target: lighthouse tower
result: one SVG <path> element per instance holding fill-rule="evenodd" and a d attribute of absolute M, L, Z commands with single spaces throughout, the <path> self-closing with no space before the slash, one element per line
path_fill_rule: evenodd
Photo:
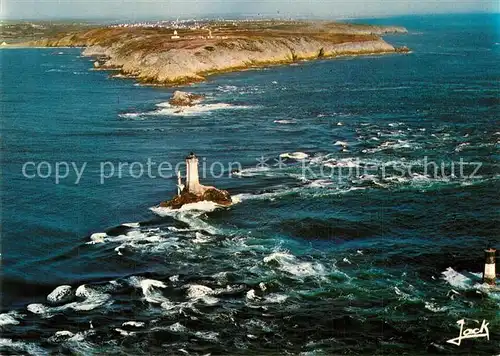
<path fill-rule="evenodd" d="M 201 185 L 199 181 L 199 174 L 198 167 L 199 161 L 197 156 L 192 152 L 185 158 L 186 168 L 186 179 L 183 185 L 182 179 L 179 171 L 177 178 L 177 195 L 171 200 L 162 202 L 159 206 L 174 209 L 178 209 L 187 204 L 197 203 L 203 201 L 208 201 L 213 202 L 218 205 L 227 206 L 232 205 L 232 200 L 230 195 L 227 191 L 218 189 L 213 186 L 209 186 Z"/>
<path fill-rule="evenodd" d="M 186 158 L 186 188 L 188 192 L 198 195 L 203 193 L 203 187 L 199 184 L 198 162 L 198 158 L 192 151 Z"/>

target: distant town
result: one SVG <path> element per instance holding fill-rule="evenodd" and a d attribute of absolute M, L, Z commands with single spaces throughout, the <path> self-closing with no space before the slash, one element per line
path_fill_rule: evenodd
<path fill-rule="evenodd" d="M 215 31 L 225 29 L 235 29 L 239 27 L 243 27 L 248 28 L 248 24 L 264 24 L 278 26 L 285 23 L 290 24 L 294 20 L 282 18 L 267 19 L 255 18 L 241 19 L 209 18 L 195 19 L 197 18 L 169 20 L 147 21 L 104 22 L 106 23 L 76 21 L 72 22 L 68 21 L 24 21 L 0 20 L 0 43 L 7 44 L 37 40 L 44 38 L 51 37 L 58 33 L 76 32 L 86 29 L 107 27 L 112 28 L 144 28 L 169 29 L 183 31 L 201 31 L 206 30 L 208 39 L 212 35 L 207 31 Z M 178 36 L 178 33 L 172 33 L 172 36 Z M 302 22 L 297 19 L 297 23 Z"/>

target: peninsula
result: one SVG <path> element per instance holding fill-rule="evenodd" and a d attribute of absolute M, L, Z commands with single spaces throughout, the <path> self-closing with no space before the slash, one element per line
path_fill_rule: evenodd
<path fill-rule="evenodd" d="M 176 85 L 202 81 L 210 74 L 247 69 L 248 68 L 291 63 L 298 61 L 349 55 L 361 55 L 382 54 L 409 51 L 406 47 L 398 49 L 383 40 L 381 36 L 388 33 L 405 33 L 406 29 L 401 27 L 364 25 L 319 21 L 298 21 L 263 20 L 259 21 L 208 21 L 195 27 L 161 26 L 157 27 L 120 25 L 100 27 L 83 27 L 76 30 L 72 28 L 68 31 L 50 32 L 49 36 L 19 43 L 18 46 L 59 47 L 84 47 L 83 55 L 97 58 L 94 64 L 95 69 L 119 71 L 121 75 L 137 79 L 140 83 L 160 85 Z"/>

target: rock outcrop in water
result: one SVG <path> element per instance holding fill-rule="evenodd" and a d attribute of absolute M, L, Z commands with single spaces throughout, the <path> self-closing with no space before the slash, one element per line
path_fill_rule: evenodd
<path fill-rule="evenodd" d="M 47 46 L 85 46 L 84 55 L 97 57 L 103 60 L 99 69 L 117 69 L 124 76 L 137 78 L 141 83 L 172 85 L 203 81 L 207 75 L 253 67 L 290 63 L 302 60 L 308 60 L 346 55 L 359 55 L 393 53 L 399 51 L 378 36 L 388 33 L 405 33 L 406 29 L 399 27 L 384 27 L 324 22 L 285 22 L 258 22 L 237 23 L 232 27 L 219 28 L 211 27 L 215 36 L 206 36 L 205 32 L 188 31 L 180 34 L 180 39 L 171 40 L 169 32 L 165 29 L 127 28 L 101 28 L 75 33 L 62 34 L 54 38 L 35 42 L 30 45 Z"/>
<path fill-rule="evenodd" d="M 231 196 L 227 191 L 218 189 L 212 186 L 204 186 L 199 183 L 198 164 L 198 158 L 192 153 L 186 157 L 186 183 L 184 186 L 181 181 L 180 174 L 178 177 L 178 194 L 172 199 L 160 204 L 161 207 L 167 207 L 173 209 L 180 209 L 183 205 L 206 201 L 213 202 L 220 205 L 227 206 L 232 204 Z"/>
<path fill-rule="evenodd" d="M 61 285 L 63 286 L 59 286 L 52 291 L 47 297 L 47 301 L 52 304 L 63 304 L 68 302 L 74 298 L 74 291 L 73 291 L 71 286 L 67 285 Z"/>
<path fill-rule="evenodd" d="M 174 106 L 192 106 L 200 102 L 204 97 L 203 95 L 196 94 L 185 92 L 179 91 L 175 91 L 172 96 L 168 103 Z"/>
<path fill-rule="evenodd" d="M 187 204 L 198 203 L 198 202 L 207 201 L 213 202 L 219 205 L 228 206 L 232 204 L 231 197 L 227 191 L 218 189 L 214 187 L 210 187 L 202 194 L 194 194 L 187 191 L 182 191 L 181 194 L 176 196 L 172 199 L 168 201 L 160 203 L 160 207 L 167 207 L 173 209 L 178 209 Z"/>

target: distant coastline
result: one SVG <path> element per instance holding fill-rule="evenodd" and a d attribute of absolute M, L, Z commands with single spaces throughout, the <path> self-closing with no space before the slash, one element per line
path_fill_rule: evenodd
<path fill-rule="evenodd" d="M 76 31 L 61 32 L 46 38 L 4 46 L 4 48 L 27 47 L 59 48 L 68 47 L 76 47 L 83 48 L 82 55 L 95 58 L 94 67 L 100 70 L 118 70 L 121 76 L 134 79 L 143 84 L 170 86 L 189 84 L 206 80 L 207 76 L 259 67 L 288 64 L 300 61 L 339 57 L 396 53 L 410 51 L 406 47 L 396 48 L 382 39 L 382 35 L 390 33 L 407 33 L 404 27 L 363 25 L 318 21 L 269 21 L 221 23 L 213 22 L 196 29 L 184 29 L 114 26 L 80 29 Z"/>

